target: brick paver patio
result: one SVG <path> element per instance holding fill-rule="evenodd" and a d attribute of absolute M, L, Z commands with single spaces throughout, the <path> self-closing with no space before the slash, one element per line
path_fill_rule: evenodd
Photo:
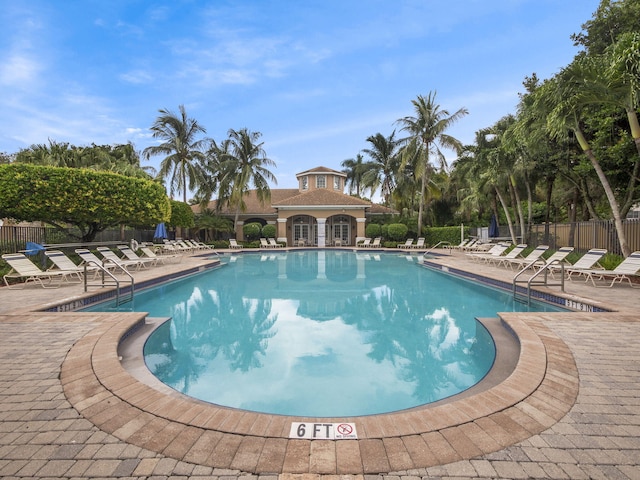
<path fill-rule="evenodd" d="M 362 427 L 359 441 L 294 441 L 286 438 L 287 422 L 232 412 L 220 423 L 217 410 L 162 395 L 150 400 L 146 386 L 121 374 L 113 347 L 117 342 L 119 324 L 136 321 L 137 314 L 31 312 L 39 295 L 40 303 L 78 294 L 77 287 L 64 287 L 53 292 L 30 287 L 20 291 L 0 290 L 0 469 L 1 478 L 181 478 L 258 479 L 373 478 L 400 479 L 433 478 L 640 478 L 640 331 L 638 290 L 622 286 L 609 290 L 570 284 L 568 292 L 621 305 L 620 313 L 524 314 L 503 314 L 504 320 L 520 326 L 531 349 L 541 350 L 546 361 L 540 370 L 539 355 L 521 365 L 530 376 L 541 375 L 539 384 L 528 389 L 517 385 L 536 384 L 527 377 L 501 391 L 514 397 L 493 409 L 486 407 L 497 400 L 488 395 L 468 398 L 456 408 L 418 409 L 409 416 L 395 415 L 355 419 Z M 462 256 L 440 258 L 441 263 L 479 270 Z M 498 277 L 506 275 L 502 270 L 482 267 L 487 275 Z"/>

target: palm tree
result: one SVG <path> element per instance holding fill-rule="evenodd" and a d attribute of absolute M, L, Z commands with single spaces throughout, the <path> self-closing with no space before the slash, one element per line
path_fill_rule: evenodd
<path fill-rule="evenodd" d="M 605 50 L 604 54 L 579 57 L 575 61 L 583 77 L 576 77 L 581 81 L 580 96 L 580 105 L 605 105 L 625 111 L 631 134 L 638 154 L 630 173 L 626 196 L 621 206 L 621 215 L 625 216 L 636 201 L 634 194 L 637 180 L 640 173 L 640 122 L 636 111 L 640 105 L 640 33 L 634 32 L 624 34 L 619 37 L 618 41 Z"/>
<path fill-rule="evenodd" d="M 248 193 L 251 187 L 256 190 L 257 199 L 263 204 L 272 197 L 269 182 L 277 183 L 276 177 L 267 167 L 276 166 L 275 162 L 267 157 L 263 147 L 263 142 L 256 143 L 261 136 L 261 132 L 252 132 L 244 128 L 237 131 L 233 129 L 228 130 L 228 142 L 223 142 L 224 147 L 219 150 L 218 154 L 221 161 L 222 176 L 219 189 L 227 198 L 226 202 L 231 206 L 236 208 L 234 225 L 238 224 L 239 211 L 246 209 L 244 198 Z"/>
<path fill-rule="evenodd" d="M 611 211 L 622 254 L 626 257 L 631 253 L 625 234 L 620 207 L 610 183 L 583 130 L 581 122 L 584 108 L 587 103 L 592 103 L 589 97 L 590 92 L 584 90 L 584 78 L 589 74 L 585 70 L 583 61 L 577 59 L 554 77 L 543 84 L 537 91 L 537 107 L 544 111 L 548 112 L 547 125 L 551 134 L 556 137 L 564 136 L 568 130 L 573 131 L 583 153 L 589 160 L 596 173 L 607 198 Z"/>
<path fill-rule="evenodd" d="M 395 187 L 395 177 L 399 169 L 398 141 L 395 138 L 395 131 L 393 131 L 389 137 L 384 137 L 380 132 L 367 138 L 367 142 L 371 143 L 371 148 L 362 150 L 373 160 L 367 163 L 368 167 L 362 177 L 362 184 L 371 189 L 372 197 L 380 186 L 385 205 L 389 206 L 391 194 Z"/>
<path fill-rule="evenodd" d="M 205 138 L 198 139 L 197 135 L 206 133 L 205 129 L 194 119 L 187 116 L 184 106 L 179 106 L 180 116 L 165 109 L 159 110 L 160 114 L 151 128 L 154 138 L 161 139 L 163 143 L 145 148 L 143 155 L 147 160 L 153 155 L 167 155 L 161 162 L 158 176 L 163 179 L 170 177 L 170 193 L 173 197 L 174 191 L 183 191 L 183 201 L 187 203 L 187 190 L 196 189 L 201 181 L 200 175 L 201 171 L 196 165 L 204 160 L 204 155 L 202 151 L 207 142 Z"/>
<path fill-rule="evenodd" d="M 420 234 L 422 227 L 424 200 L 429 173 L 430 154 L 434 154 L 443 170 L 446 166 L 446 160 L 439 147 L 440 146 L 452 149 L 459 153 L 462 149 L 462 145 L 457 139 L 444 133 L 451 125 L 468 113 L 465 108 L 461 108 L 451 115 L 447 110 L 442 110 L 436 102 L 436 92 L 430 92 L 426 97 L 419 95 L 416 100 L 411 100 L 415 110 L 415 116 L 408 116 L 400 119 L 396 122 L 402 125 L 402 130 L 408 132 L 410 136 L 405 141 L 406 145 L 403 151 L 410 152 L 410 157 L 416 155 L 420 158 L 415 167 L 415 175 L 421 182 L 418 219 L 418 233 Z M 402 166 L 404 167 L 409 157 L 404 155 Z"/>
<path fill-rule="evenodd" d="M 352 194 L 355 188 L 355 195 L 360 198 L 362 182 L 362 178 L 367 167 L 362 154 L 358 153 L 355 159 L 347 159 L 341 162 L 341 166 L 343 167 L 343 171 L 347 176 L 346 180 L 349 189 L 349 193 Z"/>

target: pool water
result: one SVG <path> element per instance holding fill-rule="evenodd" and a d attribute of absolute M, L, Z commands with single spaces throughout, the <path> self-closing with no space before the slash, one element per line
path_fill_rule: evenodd
<path fill-rule="evenodd" d="M 151 316 L 172 317 L 149 336 L 144 348 L 145 361 L 151 372 L 167 385 L 187 395 L 216 404 L 266 413 L 318 417 L 337 417 L 375 414 L 400 410 L 440 400 L 463 391 L 479 382 L 491 368 L 496 354 L 492 338 L 475 317 L 495 316 L 498 311 L 556 310 L 542 304 L 527 305 L 514 302 L 510 295 L 418 266 L 417 256 L 401 254 L 366 254 L 335 250 L 312 250 L 265 254 L 242 254 L 226 258 L 224 267 L 136 294 L 135 311 L 148 311 Z"/>

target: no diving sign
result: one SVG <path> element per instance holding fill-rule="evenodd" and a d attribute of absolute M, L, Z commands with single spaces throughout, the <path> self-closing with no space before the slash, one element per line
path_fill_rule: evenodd
<path fill-rule="evenodd" d="M 354 423 L 310 423 L 292 422 L 289 438 L 296 439 L 319 439 L 330 440 L 357 439 L 357 435 L 356 428 Z"/>

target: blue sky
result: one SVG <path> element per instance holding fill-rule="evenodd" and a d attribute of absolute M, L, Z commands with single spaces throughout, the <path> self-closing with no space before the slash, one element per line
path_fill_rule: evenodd
<path fill-rule="evenodd" d="M 161 107 L 177 112 L 180 104 L 207 129 L 207 136 L 221 141 L 230 128 L 261 132 L 267 156 L 277 162 L 274 171 L 280 188 L 297 187 L 294 174 L 319 165 L 341 170 L 341 162 L 368 147 L 366 138 L 379 132 L 387 137 L 396 127 L 395 120 L 413 114 L 411 100 L 435 90 L 441 107 L 452 112 L 465 106 L 470 112 L 448 132 L 465 143 L 472 143 L 476 131 L 515 111 L 523 78 L 534 72 L 546 79 L 568 64 L 578 51 L 570 39 L 597 8 L 599 0 L 290 0 L 214 1 L 180 0 L 164 1 L 120 0 L 0 0 L 0 113 L 0 152 L 12 153 L 36 143 L 69 142 L 75 145 L 133 143 L 138 151 L 154 143 L 149 131 Z M 160 158 L 142 164 L 157 167 Z"/>

